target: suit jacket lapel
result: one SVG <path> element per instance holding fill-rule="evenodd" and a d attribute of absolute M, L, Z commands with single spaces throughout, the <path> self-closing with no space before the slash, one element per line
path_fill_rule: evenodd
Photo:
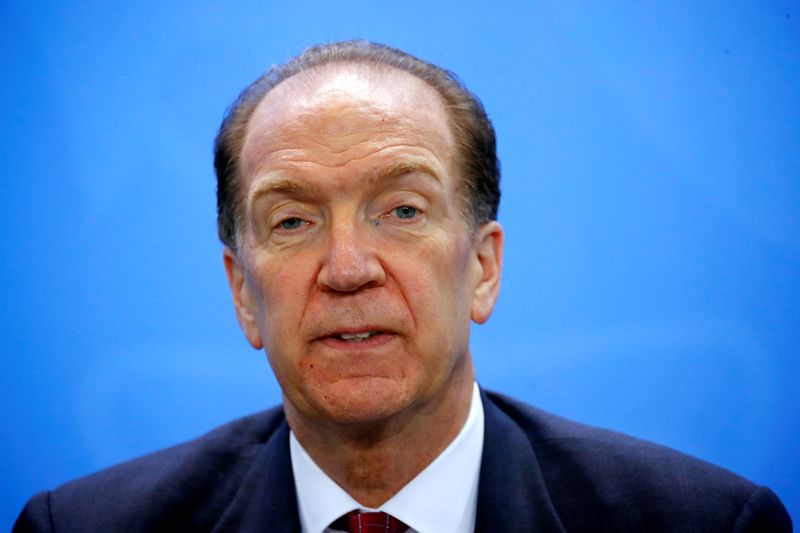
<path fill-rule="evenodd" d="M 479 484 L 476 524 L 475 531 L 479 533 L 503 531 L 558 532 L 565 531 L 552 503 L 530 440 L 517 423 L 495 405 L 482 389 L 481 394 L 484 410 L 484 442 Z"/>
<path fill-rule="evenodd" d="M 296 494 L 289 449 L 289 429 L 285 418 L 264 444 L 232 502 L 214 529 L 218 533 L 231 531 L 247 533 L 256 532 L 296 533 L 300 531 L 300 526 L 296 498 Z"/>
<path fill-rule="evenodd" d="M 479 484 L 476 526 L 476 533 L 504 531 L 528 531 L 544 533 L 565 531 L 553 506 L 530 440 L 518 424 L 495 405 L 485 392 L 481 391 L 485 417 L 483 450 Z M 247 533 L 254 532 L 298 533 L 300 529 L 295 487 L 289 452 L 289 429 L 284 419 L 266 441 L 232 502 L 214 529 L 218 533 L 232 531 Z"/>

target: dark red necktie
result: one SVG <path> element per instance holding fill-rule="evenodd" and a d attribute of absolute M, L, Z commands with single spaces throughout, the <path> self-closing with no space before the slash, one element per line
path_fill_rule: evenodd
<path fill-rule="evenodd" d="M 332 526 L 344 529 L 346 526 L 348 533 L 401 533 L 406 532 L 409 528 L 407 525 L 388 514 L 383 512 L 368 512 L 352 511 L 335 522 Z"/>

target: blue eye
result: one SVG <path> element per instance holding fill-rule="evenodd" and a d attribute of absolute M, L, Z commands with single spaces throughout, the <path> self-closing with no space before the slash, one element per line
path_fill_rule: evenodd
<path fill-rule="evenodd" d="M 405 205 L 396 208 L 393 210 L 397 217 L 401 219 L 411 219 L 417 215 L 417 209 L 410 206 Z"/>
<path fill-rule="evenodd" d="M 281 229 L 290 230 L 299 228 L 303 224 L 303 220 L 299 218 L 295 217 L 291 217 L 281 221 L 279 225 Z"/>

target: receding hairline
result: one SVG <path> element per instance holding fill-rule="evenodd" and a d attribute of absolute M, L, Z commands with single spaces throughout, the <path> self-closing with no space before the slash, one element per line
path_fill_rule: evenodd
<path fill-rule="evenodd" d="M 340 72 L 356 70 L 366 71 L 373 80 L 380 77 L 386 78 L 399 74 L 410 79 L 417 80 L 441 96 L 434 86 L 429 83 L 423 78 L 410 71 L 389 63 L 383 63 L 370 59 L 349 58 L 311 65 L 283 79 L 270 89 L 267 94 L 271 92 L 292 80 L 299 80 L 308 79 L 313 82 L 315 78 L 320 78 L 331 75 L 325 71 Z"/>
<path fill-rule="evenodd" d="M 326 83 L 331 80 L 342 80 L 344 74 L 351 73 L 371 88 L 379 90 L 383 87 L 393 87 L 389 80 L 394 77 L 405 80 L 408 84 L 422 89 L 423 93 L 408 91 L 408 95 L 415 94 L 427 98 L 443 112 L 451 136 L 454 136 L 452 115 L 447 101 L 437 88 L 413 73 L 393 65 L 367 61 L 344 60 L 310 66 L 282 80 L 263 94 L 259 100 L 253 104 L 253 109 L 247 118 L 244 132 L 240 143 L 238 156 L 241 157 L 246 141 L 251 131 L 254 118 L 265 110 L 267 100 L 291 95 L 295 100 L 299 97 L 298 90 L 310 95 L 319 93 Z"/>

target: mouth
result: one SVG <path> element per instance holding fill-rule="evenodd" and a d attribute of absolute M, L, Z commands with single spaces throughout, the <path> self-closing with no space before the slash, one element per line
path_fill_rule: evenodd
<path fill-rule="evenodd" d="M 344 333 L 344 332 L 331 335 L 332 338 L 342 340 L 349 343 L 357 343 L 362 342 L 372 337 L 383 334 L 384 332 L 377 330 L 368 330 L 370 331 L 365 331 L 353 333 Z"/>
<path fill-rule="evenodd" d="M 357 346 L 367 348 L 377 347 L 389 341 L 395 336 L 395 332 L 369 327 L 364 328 L 340 330 L 332 332 L 317 339 L 329 347 L 338 347 L 340 348 L 349 347 L 353 348 Z"/>

